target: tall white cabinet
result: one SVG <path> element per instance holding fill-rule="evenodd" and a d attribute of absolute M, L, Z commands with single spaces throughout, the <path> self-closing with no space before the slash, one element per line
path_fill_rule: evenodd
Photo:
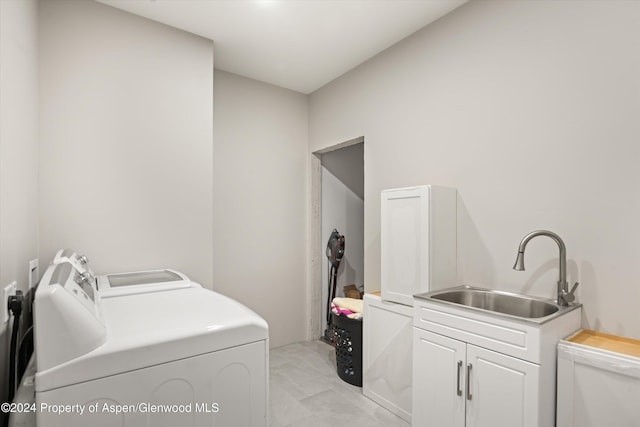
<path fill-rule="evenodd" d="M 366 295 L 364 302 L 363 357 L 363 394 L 409 422 L 412 418 L 413 362 L 413 294 L 456 285 L 456 212 L 457 194 L 454 188 L 427 185 L 408 188 L 386 190 L 381 192 L 381 296 Z"/>

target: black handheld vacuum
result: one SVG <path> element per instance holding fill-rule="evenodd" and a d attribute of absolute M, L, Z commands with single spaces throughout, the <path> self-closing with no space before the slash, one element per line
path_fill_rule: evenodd
<path fill-rule="evenodd" d="M 331 302 L 335 297 L 337 277 L 338 270 L 345 251 L 345 237 L 339 233 L 335 228 L 331 234 L 327 244 L 326 253 L 329 264 L 328 287 L 328 295 L 326 309 L 327 328 L 324 333 L 324 339 L 328 342 L 332 343 L 333 341 L 331 335 Z"/>

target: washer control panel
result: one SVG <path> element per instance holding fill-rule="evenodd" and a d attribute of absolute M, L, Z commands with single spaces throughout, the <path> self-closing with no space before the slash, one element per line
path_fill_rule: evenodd
<path fill-rule="evenodd" d="M 95 279 L 92 283 L 88 272 L 77 270 L 72 262 L 63 262 L 49 265 L 36 291 L 34 307 L 34 333 L 38 371 L 51 368 L 87 353 L 103 344 L 106 340 L 106 328 L 101 316 L 100 299 L 95 287 Z"/>

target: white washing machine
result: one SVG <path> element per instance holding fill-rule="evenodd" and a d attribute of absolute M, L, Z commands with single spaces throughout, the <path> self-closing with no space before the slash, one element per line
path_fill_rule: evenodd
<path fill-rule="evenodd" d="M 58 257 L 45 273 L 36 292 L 34 325 L 35 337 L 35 417 L 37 427 L 66 426 L 266 426 L 268 422 L 268 326 L 262 318 L 236 301 L 201 287 L 179 273 L 166 270 L 115 275 L 117 280 L 109 279 L 110 287 L 98 290 L 101 277 L 90 279 L 84 274 L 91 270 L 72 253 L 66 260 Z M 157 283 L 148 278 L 159 276 L 161 280 Z"/>

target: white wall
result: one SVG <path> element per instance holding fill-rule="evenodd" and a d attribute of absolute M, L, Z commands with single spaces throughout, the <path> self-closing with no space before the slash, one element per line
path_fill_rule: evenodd
<path fill-rule="evenodd" d="M 418 184 L 440 184 L 459 188 L 458 259 L 460 282 L 554 298 L 557 278 L 557 246 L 550 239 L 537 238 L 527 246 L 525 273 L 511 270 L 522 235 L 536 229 L 550 229 L 563 237 L 568 249 L 568 270 L 570 281 L 581 281 L 580 299 L 584 306 L 583 326 L 640 339 L 640 287 L 636 273 L 640 252 L 636 237 L 640 235 L 640 119 L 640 3 L 627 1 L 553 2 L 525 1 L 472 1 L 310 95 L 310 152 L 359 136 L 365 135 L 365 272 L 367 291 L 380 289 L 380 190 Z"/>
<path fill-rule="evenodd" d="M 25 0 L 1 0 L 0 5 L 0 215 L 0 289 L 16 280 L 19 289 L 26 291 L 28 287 L 28 262 L 38 257 L 38 199 L 37 179 L 38 155 L 38 89 L 37 2 Z M 8 350 L 10 333 L 5 324 L 0 323 L 0 400 L 5 402 L 8 380 Z"/>
<path fill-rule="evenodd" d="M 40 126 L 42 163 L 40 169 L 40 257 L 46 264 L 59 248 L 69 247 L 88 255 L 97 273 L 137 269 L 171 267 L 184 272 L 207 287 L 211 287 L 213 248 L 212 235 L 213 43 L 209 40 L 91 1 L 60 1 L 40 2 L 40 87 L 41 103 Z"/>
<path fill-rule="evenodd" d="M 306 339 L 307 309 L 306 302 L 307 181 L 307 96 L 291 91 L 221 71 L 216 70 L 214 88 L 215 135 L 213 173 L 214 219 L 213 289 L 244 303 L 260 315 L 269 323 L 271 347 L 275 347 Z"/>
<path fill-rule="evenodd" d="M 320 156 L 322 166 L 329 170 L 331 173 L 356 195 L 362 200 L 364 197 L 364 142 L 358 142 L 351 145 L 343 146 L 339 144 L 340 148 L 333 147 L 330 151 L 321 154 L 315 153 Z M 343 143 L 344 144 L 351 143 L 351 140 Z M 357 139 L 362 141 L 362 138 Z"/>

